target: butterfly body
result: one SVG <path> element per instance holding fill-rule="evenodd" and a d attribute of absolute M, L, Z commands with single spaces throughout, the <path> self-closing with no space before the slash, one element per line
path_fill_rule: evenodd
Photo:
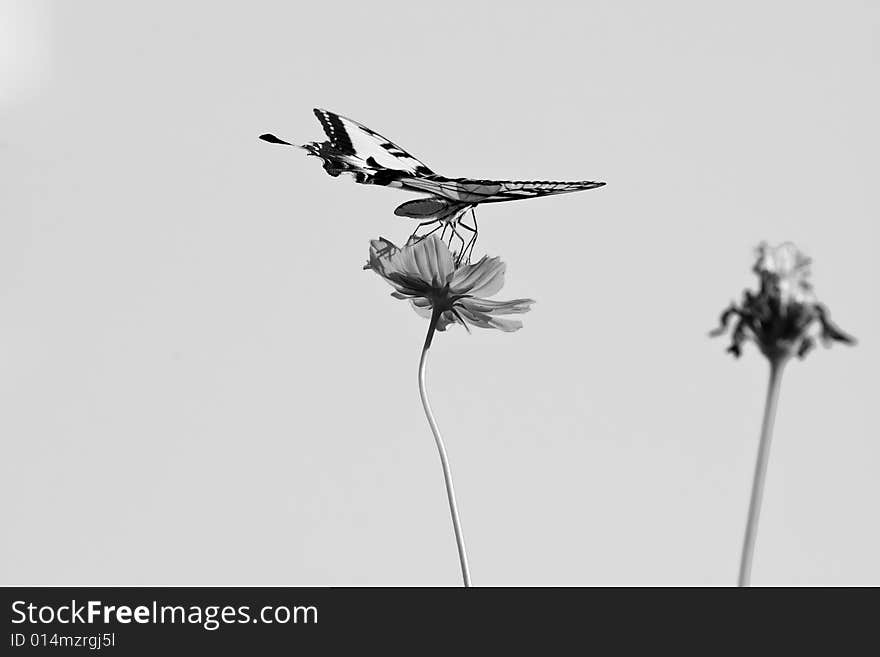
<path fill-rule="evenodd" d="M 395 211 L 395 215 L 418 219 L 421 226 L 435 224 L 447 228 L 465 244 L 456 229 L 459 225 L 471 231 L 474 235 L 459 255 L 472 247 L 477 235 L 476 225 L 471 227 L 461 222 L 464 215 L 480 204 L 501 202 L 587 190 L 603 186 L 605 182 L 513 181 L 461 178 L 449 178 L 435 173 L 425 164 L 380 134 L 355 121 L 326 110 L 314 109 L 329 141 L 307 143 L 301 146 L 308 154 L 321 158 L 325 171 L 334 178 L 344 173 L 352 175 L 357 183 L 392 187 L 426 195 L 419 199 L 401 204 Z M 263 134 L 260 138 L 271 143 L 294 145 L 270 134 Z"/>

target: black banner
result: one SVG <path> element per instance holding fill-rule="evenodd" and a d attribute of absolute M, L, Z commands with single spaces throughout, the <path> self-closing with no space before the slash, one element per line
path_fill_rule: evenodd
<path fill-rule="evenodd" d="M 311 654 L 338 654 L 339 649 L 419 655 L 442 646 L 451 650 L 468 647 L 475 636 L 495 647 L 541 645 L 541 654 L 569 653 L 566 648 L 614 647 L 600 654 L 618 654 L 663 648 L 689 648 L 708 654 L 737 645 L 766 645 L 773 639 L 788 647 L 807 638 L 813 648 L 822 643 L 839 653 L 846 645 L 858 646 L 858 637 L 873 628 L 876 606 L 859 598 L 876 598 L 876 590 L 642 589 L 507 588 L 503 589 L 347 588 L 178 588 L 120 587 L 3 588 L 4 655 L 66 654 L 91 652 L 112 655 L 205 654 L 209 651 L 238 654 L 286 654 L 307 650 Z"/>

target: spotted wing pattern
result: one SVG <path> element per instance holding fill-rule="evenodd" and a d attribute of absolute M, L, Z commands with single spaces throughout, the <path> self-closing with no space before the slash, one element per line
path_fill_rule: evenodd
<path fill-rule="evenodd" d="M 335 176 L 341 173 L 351 173 L 359 183 L 398 186 L 395 181 L 402 176 L 433 176 L 433 171 L 409 153 L 378 133 L 357 122 L 327 110 L 315 109 L 314 111 L 329 141 L 304 144 L 305 149 L 324 160 L 324 167 L 330 174 Z"/>

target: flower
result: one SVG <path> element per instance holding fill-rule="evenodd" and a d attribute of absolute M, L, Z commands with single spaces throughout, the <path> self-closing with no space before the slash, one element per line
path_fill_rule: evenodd
<path fill-rule="evenodd" d="M 771 287 L 784 304 L 798 303 L 802 304 L 815 303 L 816 299 L 809 280 L 811 259 L 805 255 L 791 242 L 787 242 L 775 247 L 769 246 L 766 242 L 762 242 L 757 248 L 758 258 L 753 270 L 759 277 L 764 285 Z"/>
<path fill-rule="evenodd" d="M 483 328 L 493 328 L 508 332 L 522 328 L 522 321 L 501 318 L 500 316 L 528 312 L 535 301 L 529 299 L 518 299 L 510 301 L 494 301 L 487 298 L 499 292 L 503 286 L 506 266 L 498 257 L 484 257 L 474 264 L 456 264 L 448 247 L 436 234 L 417 241 L 412 239 L 401 249 L 383 238 L 371 241 L 367 268 L 371 269 L 388 282 L 395 290 L 392 297 L 409 300 L 415 311 L 426 318 L 436 318 L 436 329 L 443 332 L 450 324 L 459 323 L 469 330 L 468 325 Z"/>
<path fill-rule="evenodd" d="M 725 333 L 732 317 L 738 318 L 731 335 L 731 343 L 727 351 L 739 358 L 742 345 L 748 339 L 753 340 L 765 356 L 773 360 L 788 357 L 795 354 L 802 359 L 815 345 L 815 332 L 810 329 L 818 323 L 819 327 L 818 337 L 827 345 L 834 341 L 854 345 L 856 341 L 831 322 L 827 308 L 818 302 L 809 279 L 811 260 L 792 243 L 787 242 L 774 247 L 762 242 L 757 249 L 757 259 L 753 270 L 760 280 L 760 290 L 756 293 L 746 290 L 740 305 L 733 303 L 721 314 L 719 327 L 709 334 L 716 337 Z"/>

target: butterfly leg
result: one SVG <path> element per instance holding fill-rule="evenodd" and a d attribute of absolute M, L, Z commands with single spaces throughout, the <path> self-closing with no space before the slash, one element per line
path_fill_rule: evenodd
<path fill-rule="evenodd" d="M 475 245 L 477 240 L 479 230 L 477 221 L 473 207 L 471 212 L 474 224 L 474 233 L 470 249 L 470 253 L 468 255 L 468 260 L 470 260 Z"/>
<path fill-rule="evenodd" d="M 437 231 L 441 229 L 441 224 L 438 223 L 438 225 L 428 232 L 420 237 L 419 240 L 420 241 L 426 238 Z M 442 238 L 442 233 L 441 235 L 441 240 Z"/>
<path fill-rule="evenodd" d="M 468 226 L 462 225 L 463 228 L 474 233 L 467 242 L 462 252 L 461 259 L 460 261 L 470 265 L 473 249 L 475 244 L 476 238 L 476 232 L 472 228 Z"/>
<path fill-rule="evenodd" d="M 435 219 L 430 221 L 420 223 L 409 237 L 408 242 L 416 243 L 424 239 L 444 226 L 442 223 Z M 419 230 L 423 227 L 437 223 L 437 226 L 424 235 L 418 235 Z"/>
<path fill-rule="evenodd" d="M 462 262 L 466 248 L 466 241 L 456 229 L 456 225 L 450 224 L 452 232 L 449 243 L 450 250 L 452 251 L 455 259 L 456 265 L 460 265 Z M 452 248 L 452 242 L 455 237 L 461 242 L 461 250 L 456 253 Z"/>
<path fill-rule="evenodd" d="M 449 236 L 448 242 L 447 243 L 450 250 L 452 251 L 453 247 L 453 240 L 456 234 L 454 225 L 446 221 L 443 232 L 441 235 L 441 240 L 445 235 L 447 229 L 451 229 Z"/>
<path fill-rule="evenodd" d="M 463 252 L 466 256 L 466 262 L 469 263 L 471 259 L 472 254 L 478 235 L 478 226 L 474 210 L 475 209 L 471 208 L 471 214 L 473 219 L 474 225 L 473 227 L 466 225 L 462 219 L 459 223 L 461 227 L 473 233 L 473 234 Z"/>

